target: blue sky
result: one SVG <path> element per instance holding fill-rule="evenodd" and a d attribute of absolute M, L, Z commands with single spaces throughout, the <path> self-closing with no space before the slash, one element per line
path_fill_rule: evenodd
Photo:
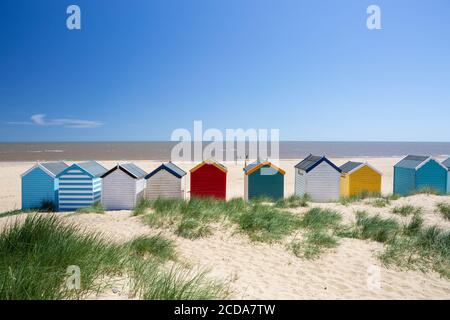
<path fill-rule="evenodd" d="M 450 141 L 449 121 L 450 113 L 450 0 L 347 0 L 343 1 L 261 0 L 156 0 L 110 1 L 90 0 L 52 1 L 5 0 L 0 2 L 0 141 L 70 141 L 169 140 L 173 129 L 181 128 L 193 129 L 193 120 L 202 120 L 204 128 L 280 129 L 281 140 L 406 141 Z M 72 3 L 81 7 L 82 30 L 66 29 L 66 9 Z M 381 7 L 382 30 L 367 30 L 367 8 L 371 3 Z"/>

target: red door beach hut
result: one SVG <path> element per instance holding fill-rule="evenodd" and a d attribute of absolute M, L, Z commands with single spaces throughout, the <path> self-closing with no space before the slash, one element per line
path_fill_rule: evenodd
<path fill-rule="evenodd" d="M 212 197 L 220 199 L 226 199 L 226 183 L 227 171 L 226 167 L 219 163 L 213 160 L 206 160 L 201 163 L 190 170 L 190 191 L 191 197 Z"/>

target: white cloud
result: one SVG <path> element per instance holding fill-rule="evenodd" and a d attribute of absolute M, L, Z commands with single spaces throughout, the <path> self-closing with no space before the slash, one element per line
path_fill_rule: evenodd
<path fill-rule="evenodd" d="M 102 126 L 105 123 L 98 121 L 88 120 L 64 118 L 47 119 L 45 114 L 35 114 L 30 117 L 31 121 L 27 122 L 8 122 L 8 124 L 19 125 L 27 125 L 50 126 L 60 126 L 68 128 L 93 128 Z"/>

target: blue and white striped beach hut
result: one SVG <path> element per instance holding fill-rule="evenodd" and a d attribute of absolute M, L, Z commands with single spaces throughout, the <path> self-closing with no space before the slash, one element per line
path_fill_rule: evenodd
<path fill-rule="evenodd" d="M 83 207 L 87 207 L 97 202 L 101 202 L 102 181 L 101 176 L 108 170 L 95 161 L 86 161 L 88 162 L 76 163 L 67 168 L 56 176 L 59 178 L 59 190 L 58 195 L 59 207 L 59 211 L 73 211 Z"/>
<path fill-rule="evenodd" d="M 61 172 L 69 166 L 63 162 L 49 162 L 47 163 L 38 163 L 21 175 L 22 201 L 22 209 L 39 209 L 46 203 L 52 203 L 56 210 L 58 207 L 58 179 L 55 177 Z"/>

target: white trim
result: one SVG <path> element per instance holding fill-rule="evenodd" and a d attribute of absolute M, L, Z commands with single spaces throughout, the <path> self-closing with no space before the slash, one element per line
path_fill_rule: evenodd
<path fill-rule="evenodd" d="M 428 157 L 428 158 L 416 167 L 415 170 L 417 170 L 421 168 L 423 166 L 430 161 L 433 160 L 437 163 L 443 168 L 448 171 L 448 168 L 444 166 L 441 162 L 436 159 L 432 157 Z"/>
<path fill-rule="evenodd" d="M 53 178 L 57 177 L 53 173 L 43 166 L 38 162 L 37 164 L 36 164 L 25 172 L 21 174 L 21 177 L 25 176 L 33 170 L 39 167 L 40 168 L 50 176 Z"/>
<path fill-rule="evenodd" d="M 383 174 L 383 173 L 371 165 L 367 162 L 363 162 L 365 163 L 361 163 L 361 164 L 350 171 L 346 173 L 342 172 L 345 174 L 350 174 L 360 169 L 365 166 L 369 166 L 368 167 L 382 176 Z"/>

